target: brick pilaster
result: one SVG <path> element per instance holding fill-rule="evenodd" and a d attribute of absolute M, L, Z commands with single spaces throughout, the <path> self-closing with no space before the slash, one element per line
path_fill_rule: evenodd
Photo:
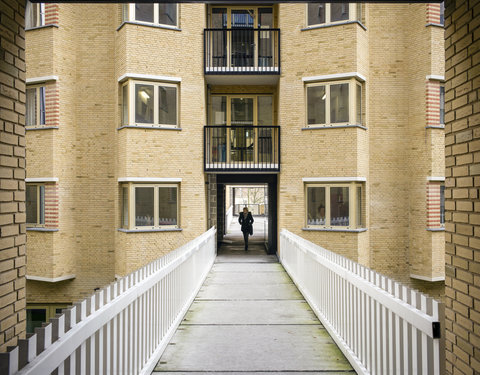
<path fill-rule="evenodd" d="M 25 51 L 24 26 L 25 0 L 17 1 L 1 1 L 0 6 L 0 59 L 2 63 L 0 67 L 0 352 L 4 352 L 8 346 L 17 344 L 17 340 L 25 335 L 25 244 L 26 240 L 25 223 L 25 77 Z"/>

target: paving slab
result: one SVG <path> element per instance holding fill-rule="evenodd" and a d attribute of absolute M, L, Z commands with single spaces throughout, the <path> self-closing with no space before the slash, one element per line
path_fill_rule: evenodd
<path fill-rule="evenodd" d="M 350 366 L 341 352 L 323 327 L 319 325 L 270 325 L 202 326 L 193 326 L 184 325 L 176 332 L 154 371 L 295 371 L 351 370 Z"/>
<path fill-rule="evenodd" d="M 285 271 L 280 263 L 246 263 L 248 264 L 240 263 L 214 263 L 214 264 L 211 270 L 211 274 L 218 272 L 242 272 L 251 273 L 260 272 L 264 273 L 269 272 L 285 272 Z"/>
<path fill-rule="evenodd" d="M 246 371 L 212 372 L 204 372 L 206 371 L 199 372 L 195 371 L 165 372 L 164 371 L 158 372 L 153 372 L 152 375 L 200 375 L 204 374 L 225 375 L 232 375 L 236 374 L 243 375 L 263 375 L 270 374 L 293 375 L 310 375 L 314 374 L 337 375 L 346 375 L 355 374 L 355 370 L 347 370 L 339 372 L 333 372 L 329 370 L 323 371 L 313 370 L 315 371 L 297 371 L 293 372 L 285 371 L 276 371 L 274 372 L 270 371 L 252 372 Z"/>
<path fill-rule="evenodd" d="M 247 286 L 245 285 L 231 285 L 213 284 L 215 285 L 202 286 L 196 298 L 198 300 L 293 300 L 303 300 L 303 297 L 294 284 L 277 284 L 257 285 L 251 284 Z"/>
<path fill-rule="evenodd" d="M 262 285 L 271 284 L 293 284 L 291 278 L 284 272 L 244 272 L 233 271 L 231 272 L 212 272 L 205 281 L 204 285 L 206 286 L 216 284 L 234 284 L 238 285 L 251 284 L 258 284 Z"/>
<path fill-rule="evenodd" d="M 202 301 L 196 300 L 191 306 L 182 324 L 187 325 L 211 325 L 215 324 L 220 325 L 244 325 L 251 324 L 262 325 L 296 324 L 301 325 L 314 324 L 318 325 L 319 321 L 306 302 L 301 300 L 265 301 Z"/>

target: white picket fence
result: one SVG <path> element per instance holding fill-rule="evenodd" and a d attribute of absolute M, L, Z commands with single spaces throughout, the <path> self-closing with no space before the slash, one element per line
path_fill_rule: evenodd
<path fill-rule="evenodd" d="M 106 287 L 84 300 L 74 304 L 41 328 L 37 328 L 34 335 L 24 340 L 20 340 L 19 345 L 0 355 L 0 374 L 44 375 L 49 374 L 106 374 L 119 375 L 150 374 L 196 295 L 211 267 L 216 256 L 216 230 L 212 227 L 210 230 L 183 246 Z"/>
<path fill-rule="evenodd" d="M 279 259 L 322 323 L 339 346 L 358 374 L 397 375 L 415 374 L 430 375 L 444 374 L 444 337 L 443 317 L 443 305 L 437 301 L 407 287 L 337 254 L 329 251 L 283 229 L 280 235 L 280 246 Z"/>

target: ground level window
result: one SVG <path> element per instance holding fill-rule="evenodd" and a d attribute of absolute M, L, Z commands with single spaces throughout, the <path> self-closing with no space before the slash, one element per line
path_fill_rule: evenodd
<path fill-rule="evenodd" d="M 48 321 L 56 315 L 62 313 L 62 309 L 66 308 L 68 305 L 38 305 L 35 304 L 31 305 L 27 305 L 26 310 L 26 333 L 35 333 L 35 327 L 42 327 L 42 324 Z"/>
<path fill-rule="evenodd" d="M 149 185 L 130 184 L 122 187 L 122 216 L 121 221 L 122 227 L 126 229 L 147 228 L 178 227 L 179 221 L 179 213 L 178 185 L 153 184 Z"/>
<path fill-rule="evenodd" d="M 328 184 L 310 184 L 306 185 L 306 210 L 307 214 L 306 221 L 308 227 L 344 227 L 357 228 L 361 227 L 363 222 L 362 217 L 363 208 L 362 207 L 362 186 L 357 183 L 352 183 L 347 185 Z"/>
<path fill-rule="evenodd" d="M 26 184 L 26 220 L 27 226 L 43 226 L 45 223 L 45 186 L 40 184 Z"/>

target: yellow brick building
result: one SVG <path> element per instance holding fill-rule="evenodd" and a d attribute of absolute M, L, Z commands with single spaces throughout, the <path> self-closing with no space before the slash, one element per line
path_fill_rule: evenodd
<path fill-rule="evenodd" d="M 63 307 L 198 236 L 214 224 L 222 234 L 225 220 L 225 185 L 251 183 L 268 185 L 269 219 L 268 251 L 276 253 L 278 231 L 284 228 L 383 273 L 436 296 L 443 295 L 444 265 L 444 142 L 443 95 L 444 65 L 442 11 L 440 4 L 389 4 L 333 3 L 257 5 L 135 4 L 27 4 L 26 26 L 27 260 L 27 318 L 31 327 Z"/>

